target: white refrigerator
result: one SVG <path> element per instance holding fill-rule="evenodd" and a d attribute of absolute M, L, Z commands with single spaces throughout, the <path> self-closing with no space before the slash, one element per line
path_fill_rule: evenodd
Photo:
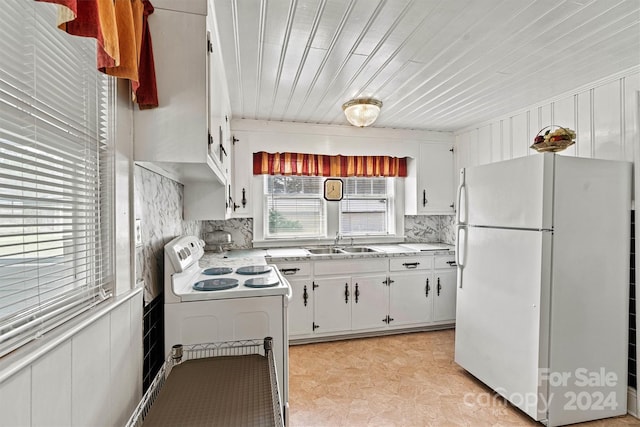
<path fill-rule="evenodd" d="M 550 426 L 555 426 L 626 414 L 627 376 L 631 185 L 631 163 L 581 158 L 545 153 L 461 170 L 458 198 L 456 253 L 458 265 L 457 311 L 455 341 L 455 361 L 474 376 L 534 419 Z"/>

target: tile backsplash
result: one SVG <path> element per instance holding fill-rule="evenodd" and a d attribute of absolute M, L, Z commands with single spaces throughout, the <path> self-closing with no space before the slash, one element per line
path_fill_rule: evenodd
<path fill-rule="evenodd" d="M 407 215 L 404 219 L 405 227 L 405 241 L 410 242 L 430 243 L 441 242 L 452 244 L 455 242 L 455 238 L 454 215 L 419 215 L 411 216 Z"/>
<path fill-rule="evenodd" d="M 455 242 L 454 215 L 431 215 L 431 216 L 419 215 L 415 216 L 405 216 L 405 237 L 407 242 L 416 242 L 427 243 L 442 242 L 452 244 Z M 233 244 L 229 245 L 229 249 L 245 249 L 252 248 L 253 232 L 253 219 L 249 218 L 237 218 L 236 219 L 209 221 L 204 222 L 203 233 L 219 229 L 230 232 L 232 236 Z"/>
<path fill-rule="evenodd" d="M 205 221 L 203 228 L 206 241 L 206 233 L 212 231 L 220 229 L 231 233 L 232 240 L 232 244 L 225 246 L 225 249 L 243 249 L 252 248 L 253 232 L 253 218 L 232 218 L 234 219 Z M 209 249 L 208 244 L 204 249 Z"/>
<path fill-rule="evenodd" d="M 155 298 L 162 293 L 164 269 L 164 245 L 177 236 L 187 234 L 202 236 L 202 229 L 203 223 L 199 221 L 183 221 L 183 213 L 184 189 L 183 185 L 137 165 L 134 170 L 134 195 L 135 217 L 141 220 L 142 245 L 136 248 L 136 281 L 143 280 L 145 284 L 144 297 L 145 304 L 149 303 Z"/>

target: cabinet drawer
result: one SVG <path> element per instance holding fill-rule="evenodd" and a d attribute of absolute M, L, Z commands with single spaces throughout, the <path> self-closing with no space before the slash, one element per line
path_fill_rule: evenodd
<path fill-rule="evenodd" d="M 449 255 L 440 255 L 435 257 L 435 269 L 452 268 L 456 268 L 455 257 L 454 253 Z"/>
<path fill-rule="evenodd" d="M 389 259 L 389 270 L 392 271 L 422 270 L 429 270 L 433 268 L 433 256 L 419 256 L 421 257 L 393 258 Z"/>
<path fill-rule="evenodd" d="M 278 263 L 277 266 L 282 275 L 288 278 L 299 277 L 306 277 L 310 276 L 311 272 L 311 262 L 300 262 L 298 263 Z"/>
<path fill-rule="evenodd" d="M 347 260 L 337 260 L 315 261 L 314 266 L 314 272 L 315 276 L 322 275 L 348 274 L 359 273 L 386 272 L 386 263 L 383 258 L 366 259 L 354 258 Z"/>

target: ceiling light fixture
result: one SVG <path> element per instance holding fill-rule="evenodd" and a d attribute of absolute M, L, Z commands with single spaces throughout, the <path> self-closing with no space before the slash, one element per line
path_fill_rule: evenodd
<path fill-rule="evenodd" d="M 353 99 L 343 104 L 342 108 L 348 121 L 354 126 L 365 127 L 374 123 L 380 112 L 382 106 L 382 102 L 378 100 L 370 98 L 364 98 L 362 99 Z"/>

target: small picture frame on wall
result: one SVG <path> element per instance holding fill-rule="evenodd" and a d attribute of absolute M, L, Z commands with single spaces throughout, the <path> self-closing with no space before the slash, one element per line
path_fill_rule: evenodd
<path fill-rule="evenodd" d="M 341 179 L 333 178 L 327 178 L 324 182 L 324 196 L 325 200 L 330 201 L 339 201 L 343 199 L 343 182 Z"/>

